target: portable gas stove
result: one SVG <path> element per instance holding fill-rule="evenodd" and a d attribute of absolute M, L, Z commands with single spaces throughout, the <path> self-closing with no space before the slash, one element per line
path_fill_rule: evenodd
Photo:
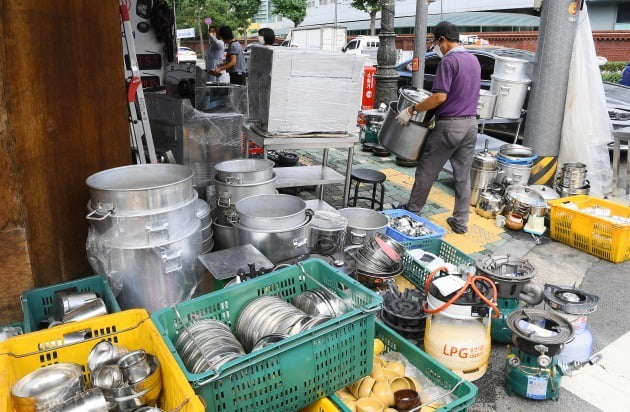
<path fill-rule="evenodd" d="M 407 289 L 401 293 L 394 282 L 390 282 L 387 289 L 383 294 L 383 309 L 381 313 L 381 318 L 383 322 L 406 338 L 411 339 L 417 342 L 422 342 L 425 329 L 426 314 L 423 309 L 423 305 L 426 299 L 425 293 L 418 289 Z"/>
<path fill-rule="evenodd" d="M 477 270 L 489 278 L 496 284 L 499 296 L 497 305 L 501 313 L 499 317 L 491 319 L 491 337 L 494 342 L 507 343 L 512 342 L 512 330 L 506 326 L 506 319 L 508 315 L 518 309 L 539 304 L 543 297 L 543 287 L 530 281 L 536 276 L 536 269 L 528 261 L 508 255 L 502 256 L 489 256 L 477 260 Z"/>

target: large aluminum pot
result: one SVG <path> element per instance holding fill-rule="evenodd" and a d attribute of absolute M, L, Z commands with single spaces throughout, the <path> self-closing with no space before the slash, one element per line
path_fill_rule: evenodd
<path fill-rule="evenodd" d="M 88 258 L 95 273 L 105 273 L 108 277 L 122 309 L 144 308 L 151 312 L 190 299 L 200 280 L 200 274 L 197 258 L 201 251 L 202 241 L 200 221 L 197 221 L 184 236 L 155 246 L 147 247 L 109 247 L 99 242 L 98 236 L 89 232 L 87 244 Z"/>
<path fill-rule="evenodd" d="M 526 60 L 503 56 L 496 56 L 493 75 L 497 77 L 503 79 L 520 81 L 529 80 L 526 73 L 528 63 Z"/>
<path fill-rule="evenodd" d="M 533 163 L 526 164 L 508 163 L 499 160 L 497 164 L 499 169 L 497 176 L 495 181 L 500 184 L 506 185 L 519 184 L 526 185 L 529 180 Z"/>
<path fill-rule="evenodd" d="M 194 190 L 192 184 L 193 170 L 185 166 L 174 164 L 144 164 L 119 167 L 106 170 L 93 174 L 86 179 L 86 183 L 89 188 L 90 204 L 102 217 L 114 211 L 118 212 L 168 208 L 187 201 L 193 197 Z"/>
<path fill-rule="evenodd" d="M 471 187 L 472 189 L 470 203 L 471 206 L 475 206 L 478 202 L 480 193 L 492 186 L 495 181 L 496 177 L 498 173 L 498 167 L 493 170 L 485 170 L 472 167 L 471 170 Z"/>
<path fill-rule="evenodd" d="M 87 217 L 95 233 L 105 242 L 111 246 L 120 247 L 134 247 L 155 245 L 179 237 L 185 232 L 190 230 L 191 225 L 198 221 L 197 213 L 197 193 L 193 192 L 191 199 L 183 203 L 163 209 L 136 211 L 122 211 L 114 210 L 106 216 L 101 215 L 88 204 L 89 213 Z"/>
<path fill-rule="evenodd" d="M 371 209 L 357 208 L 345 208 L 338 211 L 348 220 L 345 245 L 362 245 L 365 241 L 370 239 L 375 233 L 385 233 L 389 220 L 387 216 Z"/>
<path fill-rule="evenodd" d="M 423 101 L 432 95 L 431 92 L 413 87 L 404 87 L 399 89 L 399 99 L 396 108 L 399 114 L 402 110 L 406 110 L 409 106 L 414 105 Z M 426 112 L 418 112 L 411 117 L 411 121 L 421 123 L 427 120 L 427 113 L 430 113 L 425 111 Z"/>
<path fill-rule="evenodd" d="M 511 119 L 517 119 L 521 117 L 521 113 L 531 80 L 512 80 L 504 79 L 491 75 L 492 78 L 490 91 L 497 94 L 497 99 L 494 116 L 497 117 Z"/>
<path fill-rule="evenodd" d="M 400 124 L 395 120 L 398 113 L 396 109 L 396 102 L 391 102 L 385 120 L 379 134 L 379 140 L 382 145 L 388 149 L 398 157 L 404 160 L 417 160 L 419 156 L 427 136 L 430 130 L 426 127 L 416 122 L 411 122 L 404 126 Z"/>
<path fill-rule="evenodd" d="M 496 107 L 497 94 L 487 90 L 480 90 L 480 95 L 477 107 L 477 114 L 480 119 L 491 119 L 494 117 L 495 105 Z"/>
<path fill-rule="evenodd" d="M 235 204 L 246 197 L 263 194 L 272 194 L 276 193 L 276 187 L 275 185 L 277 177 L 274 173 L 272 178 L 264 182 L 245 184 L 229 184 L 215 180 L 215 184 L 217 200 L 217 205 L 222 208 L 227 208 Z"/>
<path fill-rule="evenodd" d="M 306 222 L 296 228 L 277 230 L 258 230 L 245 227 L 239 224 L 234 224 L 234 234 L 236 245 L 240 245 L 251 244 L 257 249 L 274 264 L 299 256 L 309 253 L 309 236 L 311 225 L 311 218 L 309 217 Z"/>
<path fill-rule="evenodd" d="M 546 208 L 546 203 L 543 197 L 536 191 L 526 186 L 518 185 L 512 185 L 506 188 L 504 196 L 506 201 L 506 205 L 503 213 L 506 217 L 512 214 L 519 214 L 523 219 L 527 219 L 533 207 L 539 207 Z"/>
<path fill-rule="evenodd" d="M 216 175 L 215 179 L 228 184 L 246 184 L 264 182 L 273 178 L 273 168 L 274 164 L 271 160 L 265 159 L 237 159 L 222 162 L 215 164 Z"/>
<path fill-rule="evenodd" d="M 241 200 L 236 204 L 235 209 L 239 224 L 245 227 L 253 229 L 270 230 L 290 229 L 302 225 L 306 219 L 307 209 L 305 201 L 295 196 L 280 194 L 265 194 L 261 195 L 251 196 Z"/>

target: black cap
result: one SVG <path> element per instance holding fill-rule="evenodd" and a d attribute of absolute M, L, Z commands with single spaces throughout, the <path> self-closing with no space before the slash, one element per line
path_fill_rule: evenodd
<path fill-rule="evenodd" d="M 459 31 L 457 27 L 453 24 L 447 21 L 442 21 L 435 26 L 433 30 L 434 37 L 436 40 L 442 37 L 446 38 L 448 40 L 458 42 L 459 40 Z"/>

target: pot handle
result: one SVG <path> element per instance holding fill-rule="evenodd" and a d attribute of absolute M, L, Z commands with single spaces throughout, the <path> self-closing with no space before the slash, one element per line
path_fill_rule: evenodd
<path fill-rule="evenodd" d="M 231 206 L 231 200 L 230 193 L 228 192 L 223 192 L 217 199 L 217 205 L 220 207 L 227 208 Z"/>
<path fill-rule="evenodd" d="M 231 211 L 231 212 L 223 214 L 228 222 L 234 225 L 234 224 L 238 224 L 240 220 L 238 213 L 234 210 Z"/>
<path fill-rule="evenodd" d="M 350 241 L 351 243 L 356 245 L 361 244 L 363 243 L 367 233 L 365 232 L 356 232 L 353 230 L 350 231 L 351 236 Z M 359 243 L 356 243 L 358 242 L 354 240 L 357 238 Z"/>
<path fill-rule="evenodd" d="M 297 238 L 292 241 L 294 249 L 298 249 L 304 246 L 308 243 L 308 239 L 305 237 L 301 237 L 303 238 Z"/>
<path fill-rule="evenodd" d="M 161 256 L 164 266 L 165 274 L 169 274 L 178 271 L 182 269 L 182 262 L 180 252 L 176 251 L 162 250 L 161 252 Z"/>
<path fill-rule="evenodd" d="M 162 221 L 152 222 L 146 224 L 147 236 L 147 242 L 150 243 L 157 239 L 152 239 L 152 235 L 154 237 L 163 234 L 158 240 L 169 240 L 169 225 L 168 221 L 164 220 Z"/>
<path fill-rule="evenodd" d="M 237 176 L 227 176 L 225 179 L 225 183 L 230 184 L 241 184 L 241 178 Z"/>
<path fill-rule="evenodd" d="M 511 88 L 512 87 L 504 86 L 500 86 L 500 94 L 503 95 L 509 95 Z"/>
<path fill-rule="evenodd" d="M 97 208 L 92 211 L 86 215 L 86 219 L 89 220 L 100 221 L 104 220 L 109 217 L 112 213 L 114 208 L 113 204 L 109 203 L 98 203 Z"/>

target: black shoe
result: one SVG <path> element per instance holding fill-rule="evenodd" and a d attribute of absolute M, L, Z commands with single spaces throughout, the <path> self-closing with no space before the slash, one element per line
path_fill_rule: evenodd
<path fill-rule="evenodd" d="M 458 225 L 455 220 L 454 217 L 450 217 L 446 219 L 447 224 L 448 224 L 453 232 L 457 234 L 463 234 L 467 232 L 467 227 Z"/>

